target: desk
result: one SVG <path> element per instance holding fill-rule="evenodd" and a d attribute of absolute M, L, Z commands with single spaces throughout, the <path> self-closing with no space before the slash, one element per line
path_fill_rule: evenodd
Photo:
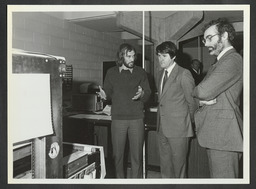
<path fill-rule="evenodd" d="M 63 134 L 63 140 L 66 142 L 72 142 L 86 144 L 95 145 L 94 127 L 97 125 L 99 126 L 103 126 L 107 127 L 108 135 L 109 136 L 111 135 L 111 116 L 104 115 L 100 114 L 84 113 L 80 113 L 76 114 L 70 115 L 64 117 L 64 121 L 63 127 L 64 125 Z M 111 145 L 111 138 L 107 137 L 107 145 L 110 149 Z M 111 153 L 111 149 L 106 152 L 107 153 L 107 157 L 111 157 L 112 151 Z M 96 144 L 97 146 L 97 141 Z"/>
<path fill-rule="evenodd" d="M 71 118 L 81 119 L 85 119 L 95 121 L 111 121 L 111 116 L 99 114 L 77 114 L 69 116 Z"/>
<path fill-rule="evenodd" d="M 111 132 L 111 116 L 104 115 L 100 114 L 78 113 L 79 114 L 75 114 L 67 116 L 65 118 L 63 136 L 65 142 L 72 142 L 95 145 L 94 140 L 95 142 L 94 136 L 92 136 L 94 132 L 94 126 L 106 126 L 108 131 L 107 144 L 108 149 L 106 153 L 107 153 L 107 157 L 111 159 L 112 155 L 112 151 Z M 146 113 L 145 124 L 145 141 L 143 147 L 143 178 L 147 177 L 146 173 L 147 169 L 147 146 L 148 132 L 151 131 L 155 131 L 156 129 L 156 124 L 155 113 Z M 65 122 L 69 122 L 67 121 L 71 121 L 76 122 L 71 127 L 70 123 L 66 125 Z M 78 127 L 77 132 L 73 130 L 77 127 Z M 79 136 L 84 138 L 79 140 Z M 84 128 L 85 130 L 87 132 L 83 132 Z M 68 140 L 68 137 L 72 137 L 70 138 Z M 85 128 L 86 124 L 87 128 Z"/>

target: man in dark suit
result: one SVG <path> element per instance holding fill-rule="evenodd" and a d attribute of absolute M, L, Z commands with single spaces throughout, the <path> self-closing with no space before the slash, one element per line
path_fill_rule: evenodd
<path fill-rule="evenodd" d="M 177 50 L 176 45 L 169 41 L 167 41 L 157 46 L 156 51 L 160 66 L 163 70 L 159 73 L 160 77 L 158 83 L 159 103 L 157 117 L 157 135 L 159 147 L 161 175 L 164 178 L 186 178 L 186 166 L 189 142 L 189 138 L 193 136 L 192 123 L 194 119 L 193 115 L 195 110 L 197 107 L 196 103 L 192 96 L 192 93 L 195 86 L 193 78 L 190 71 L 179 66 L 175 61 Z"/>
<path fill-rule="evenodd" d="M 189 69 L 195 81 L 195 85 L 197 86 L 202 80 L 203 79 L 202 66 L 202 62 L 201 62 L 197 59 L 193 59 L 191 62 L 190 69 Z"/>
<path fill-rule="evenodd" d="M 194 97 L 200 100 L 201 107 L 195 114 L 195 119 L 197 130 L 197 135 L 199 143 L 201 146 L 206 148 L 209 162 L 210 176 L 213 178 L 237 178 L 239 171 L 239 162 L 243 149 L 243 129 L 242 116 L 239 108 L 243 82 L 243 67 L 242 58 L 235 50 L 232 45 L 234 39 L 235 31 L 232 25 L 225 19 L 217 19 L 219 20 L 214 20 L 205 26 L 204 37 L 203 42 L 208 49 L 210 55 L 217 56 L 217 61 L 209 69 L 207 74 L 202 82 L 194 89 L 193 94 Z"/>

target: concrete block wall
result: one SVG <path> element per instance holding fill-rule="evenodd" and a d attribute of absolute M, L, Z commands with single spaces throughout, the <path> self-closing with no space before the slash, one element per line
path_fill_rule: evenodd
<path fill-rule="evenodd" d="M 12 47 L 29 51 L 32 51 L 50 54 L 65 57 L 68 65 L 73 65 L 73 79 L 74 83 L 93 82 L 102 85 L 102 61 L 112 61 L 116 59 L 116 53 L 120 44 L 125 41 L 123 41 L 118 34 L 113 35 L 106 33 L 99 32 L 73 24 L 40 12 L 14 12 L 12 15 Z"/>

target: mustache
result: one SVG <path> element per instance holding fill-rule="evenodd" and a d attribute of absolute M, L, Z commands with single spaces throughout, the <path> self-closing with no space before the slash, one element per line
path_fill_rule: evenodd
<path fill-rule="evenodd" d="M 208 46 L 210 47 L 207 47 L 209 52 L 215 50 L 217 48 L 213 46 Z"/>

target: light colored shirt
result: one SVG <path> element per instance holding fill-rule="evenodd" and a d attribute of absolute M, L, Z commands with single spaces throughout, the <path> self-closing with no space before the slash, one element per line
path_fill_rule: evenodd
<path fill-rule="evenodd" d="M 200 74 L 200 70 L 197 71 L 196 69 L 192 68 L 195 72 L 196 73 L 199 75 Z"/>
<path fill-rule="evenodd" d="M 176 64 L 176 62 L 173 63 L 173 64 L 166 69 L 165 70 L 163 76 L 162 74 L 161 85 L 161 90 L 162 92 L 163 79 L 164 79 L 165 71 L 169 72 L 168 73 L 168 77 L 169 77 L 171 72 L 172 72 L 173 69 Z"/>
<path fill-rule="evenodd" d="M 233 48 L 233 46 L 231 46 L 226 48 L 217 56 L 217 60 L 218 60 L 229 50 Z"/>
<path fill-rule="evenodd" d="M 121 73 L 122 70 L 129 70 L 132 74 L 133 68 L 127 68 L 123 65 L 124 66 L 119 67 L 119 72 Z"/>

